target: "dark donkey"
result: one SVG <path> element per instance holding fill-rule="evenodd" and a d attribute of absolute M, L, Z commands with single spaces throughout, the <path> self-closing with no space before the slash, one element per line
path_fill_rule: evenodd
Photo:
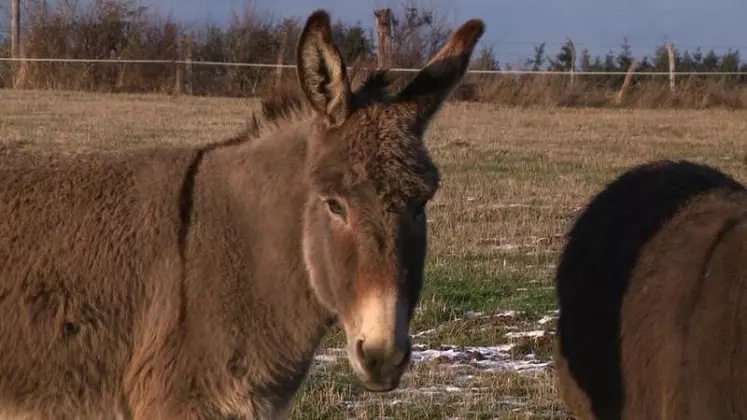
<path fill-rule="evenodd" d="M 29 160 L 0 167 L 0 418 L 113 418 L 155 419 L 282 418 L 308 370 L 323 335 L 336 319 L 345 330 L 349 362 L 364 387 L 375 392 L 396 389 L 410 359 L 409 323 L 418 300 L 426 252 L 425 205 L 438 189 L 439 174 L 422 141 L 429 122 L 463 77 L 476 44 L 484 31 L 483 21 L 471 20 L 462 25 L 420 73 L 400 93 L 389 95 L 385 76 L 377 72 L 358 91 L 351 91 L 345 64 L 332 40 L 328 13 L 316 10 L 307 20 L 298 44 L 297 66 L 303 97 L 265 102 L 264 110 L 244 136 L 204 147 L 165 147 L 110 156 L 89 155 L 32 166 Z"/>
<path fill-rule="evenodd" d="M 560 394 L 578 419 L 747 419 L 747 226 L 747 189 L 735 180 L 714 168 L 685 161 L 657 161 L 635 167 L 618 178 L 596 196 L 573 226 L 557 271 L 556 284 L 560 310 L 556 359 Z"/>

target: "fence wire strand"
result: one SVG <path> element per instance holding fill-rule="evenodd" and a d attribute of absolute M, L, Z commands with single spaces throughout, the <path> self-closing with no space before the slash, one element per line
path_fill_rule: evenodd
<path fill-rule="evenodd" d="M 243 67 L 266 68 L 285 68 L 294 69 L 296 65 L 284 64 L 280 65 L 276 64 L 207 61 L 171 60 L 120 59 L 90 59 L 68 58 L 16 58 L 0 57 L 0 62 L 19 62 L 23 61 L 32 62 L 88 63 L 117 64 L 162 64 L 204 66 Z M 485 70 L 469 69 L 468 74 L 528 74 L 551 75 L 595 75 L 602 76 L 627 75 L 627 71 L 579 71 L 537 70 L 509 69 Z M 742 76 L 747 76 L 747 72 L 699 71 L 684 71 L 673 73 L 678 76 L 693 76 L 697 75 L 718 76 L 727 76 L 731 75 Z M 670 71 L 656 72 L 652 71 L 634 71 L 634 75 L 659 76 L 670 76 Z M 419 72 L 420 68 L 389 68 L 390 72 Z"/>

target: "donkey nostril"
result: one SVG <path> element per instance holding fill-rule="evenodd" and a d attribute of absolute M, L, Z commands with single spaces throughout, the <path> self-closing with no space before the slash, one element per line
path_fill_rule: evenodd
<path fill-rule="evenodd" d="M 372 371 L 376 368 L 378 364 L 378 360 L 375 351 L 366 351 L 363 346 L 363 340 L 358 339 L 356 343 L 356 352 L 358 357 L 363 363 L 363 364 L 367 370 Z"/>
<path fill-rule="evenodd" d="M 412 348 L 409 344 L 403 353 L 402 351 L 398 354 L 399 358 L 395 360 L 395 366 L 396 368 L 400 368 L 408 362 L 411 356 L 412 350 Z"/>
<path fill-rule="evenodd" d="M 365 353 L 363 347 L 363 340 L 359 339 L 356 342 L 356 355 L 359 360 L 366 366 L 367 366 L 367 362 Z"/>
<path fill-rule="evenodd" d="M 363 350 L 363 340 L 359 339 L 356 342 L 356 347 L 355 345 L 356 352 L 356 356 L 360 359 L 362 360 L 363 358 L 364 353 Z"/>

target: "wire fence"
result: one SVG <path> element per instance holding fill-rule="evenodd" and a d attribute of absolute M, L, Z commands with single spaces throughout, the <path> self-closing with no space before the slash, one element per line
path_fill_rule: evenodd
<path fill-rule="evenodd" d="M 614 106 L 676 107 L 695 108 L 718 107 L 741 108 L 747 106 L 747 71 L 654 71 L 631 66 L 632 72 L 620 71 L 576 70 L 572 71 L 519 69 L 481 70 L 473 68 L 451 98 L 458 100 L 487 102 L 505 105 Z M 0 88 L 9 88 L 119 93 L 150 93 L 223 97 L 255 97 L 270 93 L 276 88 L 297 85 L 295 65 L 289 64 L 215 61 L 186 59 L 70 58 L 32 57 L 24 58 L 0 57 Z M 412 79 L 421 68 L 396 67 L 388 70 L 393 73 L 392 90 L 396 92 Z M 372 62 L 359 66 L 351 65 L 351 81 L 358 84 L 373 68 Z"/>
<path fill-rule="evenodd" d="M 250 63 L 188 60 L 163 60 L 141 59 L 116 59 L 54 58 L 16 58 L 0 57 L 0 62 L 19 62 L 68 63 L 115 64 L 147 64 L 201 66 L 260 68 L 276 69 L 278 68 L 295 69 L 296 65 L 284 64 Z M 579 70 L 571 71 L 512 69 L 487 70 L 469 69 L 468 74 L 514 74 L 518 75 L 525 74 L 552 75 L 624 76 L 628 73 L 624 71 L 587 71 Z M 747 72 L 739 71 L 734 72 L 712 71 L 674 71 L 674 76 L 747 76 Z M 634 71 L 635 76 L 670 76 L 670 71 Z M 419 72 L 420 68 L 390 68 L 390 72 Z"/>

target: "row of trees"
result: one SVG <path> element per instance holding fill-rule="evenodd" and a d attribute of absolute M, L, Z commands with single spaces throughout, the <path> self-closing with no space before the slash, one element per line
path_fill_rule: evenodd
<path fill-rule="evenodd" d="M 535 47 L 531 58 L 527 60 L 526 67 L 536 70 L 552 70 L 567 71 L 573 68 L 583 71 L 596 72 L 612 72 L 627 71 L 635 58 L 628 42 L 625 38 L 617 55 L 610 51 L 603 57 L 598 56 L 592 57 L 587 49 L 582 50 L 577 63 L 573 63 L 573 45 L 569 40 L 562 45 L 559 53 L 553 57 L 549 57 L 546 53 L 546 42 Z M 739 51 L 729 49 L 726 53 L 719 55 L 712 49 L 704 53 L 698 47 L 695 51 L 681 50 L 674 48 L 674 59 L 676 72 L 747 72 L 747 62 L 742 62 Z M 669 53 L 666 43 L 656 47 L 653 56 L 643 56 L 636 67 L 636 71 L 655 72 L 669 72 Z M 498 62 L 494 62 L 496 69 Z"/>
<path fill-rule="evenodd" d="M 522 68 L 538 71 L 544 70 L 567 71 L 573 69 L 592 72 L 612 72 L 627 71 L 635 58 L 625 38 L 617 54 L 610 50 L 605 56 L 592 56 L 587 49 L 583 49 L 574 63 L 574 49 L 570 40 L 562 44 L 559 52 L 553 56 L 548 55 L 545 42 L 535 46 L 530 58 L 525 63 Z M 674 48 L 675 65 L 677 72 L 747 72 L 747 62 L 742 62 L 739 51 L 730 49 L 725 53 L 720 55 L 711 49 L 704 54 L 699 47 L 695 51 L 681 50 Z M 636 71 L 657 72 L 669 72 L 669 56 L 666 43 L 656 47 L 653 56 L 645 56 L 640 59 Z M 486 46 L 481 50 L 473 64 L 474 68 L 499 70 L 501 66 L 495 58 L 492 46 Z M 512 65 L 506 64 L 505 69 L 511 69 Z"/>
<path fill-rule="evenodd" d="M 77 0 L 58 0 L 53 7 L 46 0 L 26 0 L 22 31 L 23 52 L 26 57 L 165 60 L 180 60 L 188 57 L 195 61 L 294 64 L 295 48 L 303 23 L 303 17 L 277 18 L 257 12 L 250 3 L 241 13 L 235 13 L 226 27 L 211 25 L 191 27 L 160 16 L 139 5 L 136 0 L 96 0 L 84 7 Z M 70 64 L 27 62 L 25 84 L 36 87 L 58 87 L 130 90 L 149 90 L 170 89 L 177 74 L 173 66 L 142 64 L 132 65 Z M 392 58 L 398 66 L 418 67 L 444 43 L 452 31 L 436 11 L 425 11 L 405 2 L 393 17 L 392 34 L 393 41 Z M 217 66 L 194 66 L 191 82 L 197 92 L 242 95 L 256 92 L 268 75 L 268 70 Z M 375 37 L 372 30 L 366 28 L 359 22 L 351 24 L 338 21 L 333 24 L 334 37 L 346 59 L 368 67 L 375 62 Z M 0 44 L 0 55 L 9 56 L 9 40 L 5 39 Z M 6 70 L 4 80 L 8 85 L 10 74 Z"/>
<path fill-rule="evenodd" d="M 196 61 L 294 64 L 295 48 L 304 17 L 274 17 L 260 13 L 249 3 L 240 13 L 235 13 L 226 27 L 207 25 L 196 27 L 178 23 L 139 6 L 137 0 L 95 0 L 83 7 L 77 0 L 57 0 L 53 7 L 45 0 L 26 0 L 23 12 L 22 38 L 23 52 L 26 57 L 168 60 L 190 59 Z M 170 91 L 186 82 L 195 94 L 242 95 L 256 94 L 277 81 L 277 75 L 292 76 L 292 72 L 277 72 L 273 69 L 198 65 L 186 74 L 184 66 L 156 64 L 115 64 L 26 62 L 23 71 L 23 85 L 28 87 L 128 91 Z M 448 38 L 452 30 L 438 11 L 419 7 L 414 0 L 405 0 L 393 11 L 391 61 L 394 67 L 420 67 Z M 534 70 L 626 71 L 635 57 L 625 41 L 618 53 L 592 57 L 586 49 L 575 55 L 569 41 L 554 55 L 549 54 L 544 43 L 537 46 L 522 68 Z M 374 67 L 377 60 L 374 31 L 363 24 L 338 21 L 333 26 L 333 35 L 347 61 L 366 67 Z M 676 71 L 723 72 L 747 72 L 747 63 L 743 63 L 737 50 L 720 55 L 713 51 L 701 52 L 674 49 Z M 666 46 L 662 45 L 650 56 L 641 59 L 636 71 L 669 71 L 669 58 Z M 498 63 L 492 45 L 484 43 L 471 65 L 475 69 L 511 69 L 509 65 Z M 623 76 L 584 76 L 585 82 L 608 89 L 619 89 Z M 0 71 L 0 85 L 10 86 L 18 72 L 17 68 L 5 62 Z M 533 78 L 505 76 L 501 83 L 525 84 Z M 747 83 L 747 76 L 718 78 L 719 83 Z M 9 41 L 0 40 L 0 55 L 9 56 Z M 470 78 L 473 83 L 486 83 L 500 76 Z M 658 83 L 666 84 L 665 78 L 657 78 Z"/>

